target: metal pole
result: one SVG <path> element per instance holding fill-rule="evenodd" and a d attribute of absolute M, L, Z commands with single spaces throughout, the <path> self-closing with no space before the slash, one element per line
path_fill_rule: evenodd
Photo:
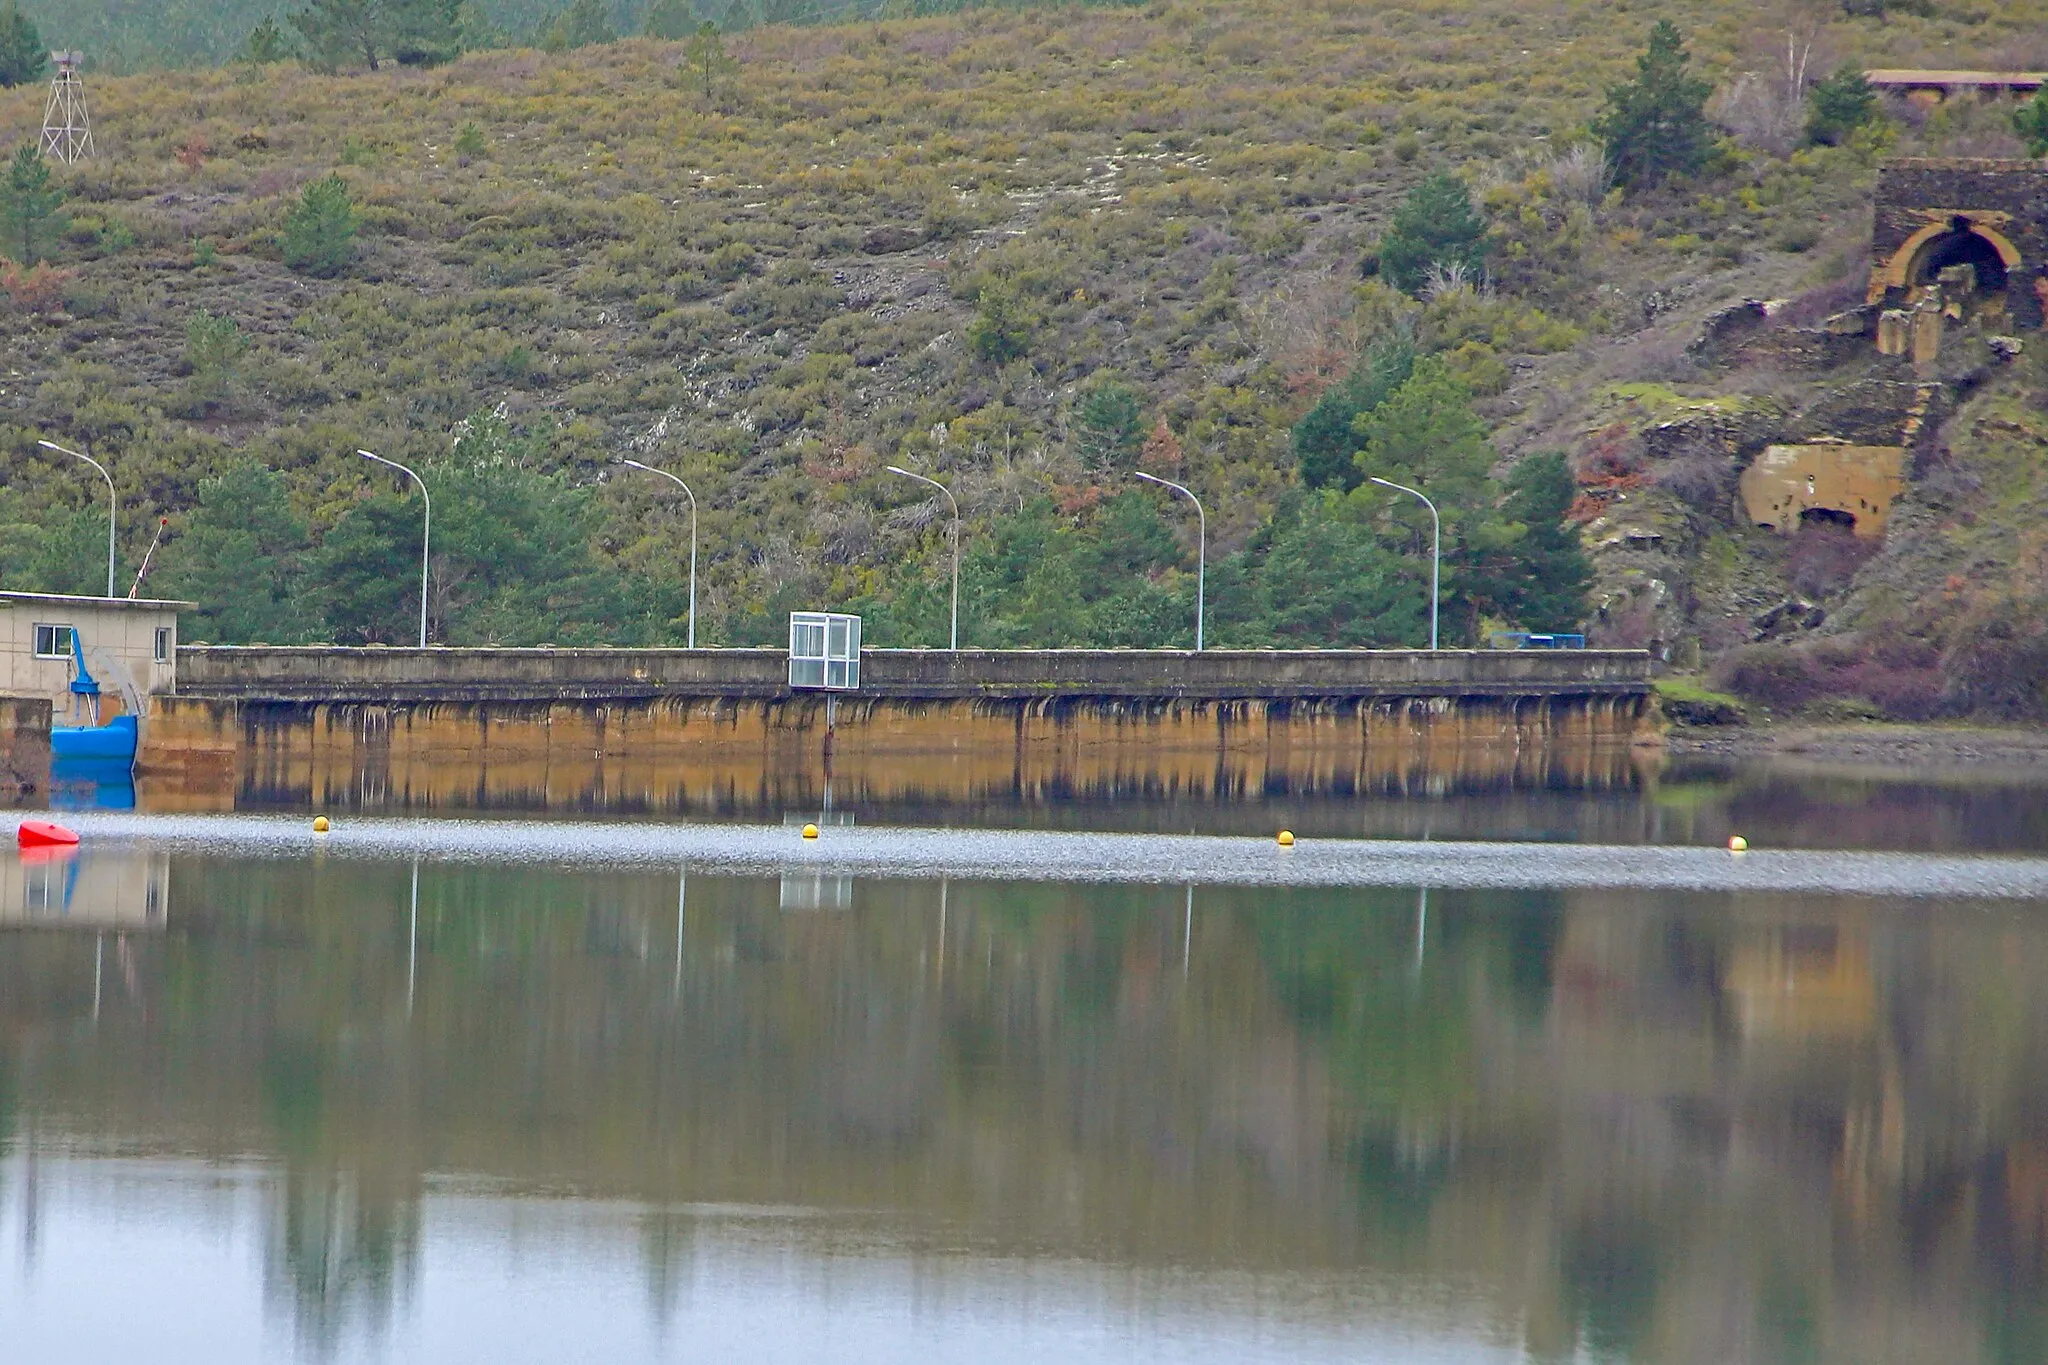
<path fill-rule="evenodd" d="M 666 478 L 680 487 L 689 501 L 691 521 L 689 567 L 687 648 L 695 649 L 697 534 L 697 504 L 693 493 L 687 484 L 676 475 L 635 460 L 622 458 L 620 462 L 624 465 Z"/>
<path fill-rule="evenodd" d="M 426 486 L 419 474 L 407 466 L 359 448 L 358 455 L 406 473 L 419 488 L 422 494 L 425 511 L 423 527 L 420 618 L 419 623 L 419 647 L 425 649 L 428 638 L 428 610 L 429 560 L 431 525 L 431 499 Z"/>
<path fill-rule="evenodd" d="M 1194 504 L 1198 517 L 1198 589 L 1195 650 L 1202 651 L 1204 646 L 1206 544 L 1206 516 L 1200 500 L 1187 487 L 1141 471 L 1134 471 L 1137 478 L 1169 488 L 1188 498 Z"/>
<path fill-rule="evenodd" d="M 117 498 L 114 484 L 109 473 L 100 463 L 89 456 L 47 440 L 38 439 L 39 446 L 82 460 L 100 473 L 107 486 L 109 495 L 109 518 L 107 564 L 107 585 L 106 596 L 111 599 L 115 594 L 115 569 Z"/>
<path fill-rule="evenodd" d="M 887 466 L 888 471 L 932 486 L 944 494 L 952 508 L 952 572 L 951 623 L 949 637 L 949 650 L 957 652 L 958 640 L 959 563 L 961 532 L 961 521 L 958 503 L 948 488 L 932 479 L 897 466 Z"/>
<path fill-rule="evenodd" d="M 1438 650 L 1438 618 L 1440 571 L 1440 519 L 1436 505 L 1425 495 L 1418 490 L 1375 476 L 1368 481 L 1406 493 L 1419 498 L 1430 510 L 1433 521 L 1433 540 L 1430 625 L 1430 651 Z"/>

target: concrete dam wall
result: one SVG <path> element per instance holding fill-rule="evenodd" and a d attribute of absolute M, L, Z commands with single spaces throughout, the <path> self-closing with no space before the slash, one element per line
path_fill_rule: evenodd
<path fill-rule="evenodd" d="M 1368 794 L 1515 786 L 1602 787 L 1633 784 L 1628 749 L 1648 715 L 1648 656 L 1635 652 L 865 651 L 858 693 L 791 692 L 782 650 L 511 650 L 202 647 L 180 650 L 178 695 L 160 698 L 146 726 L 137 769 L 199 806 L 283 802 L 352 807 L 575 809 L 742 814 L 839 804 L 921 804 L 965 801 Z"/>

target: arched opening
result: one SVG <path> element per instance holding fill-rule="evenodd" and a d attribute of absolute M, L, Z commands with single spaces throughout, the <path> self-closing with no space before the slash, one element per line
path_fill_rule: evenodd
<path fill-rule="evenodd" d="M 1800 512 L 1799 519 L 1801 527 L 1821 527 L 1853 532 L 1857 520 L 1854 514 L 1838 509 L 1811 505 Z"/>
<path fill-rule="evenodd" d="M 1997 246 L 1989 239 L 1974 230 L 1968 218 L 1958 216 L 1951 220 L 1950 231 L 1927 242 L 1920 252 L 1912 280 L 1913 284 L 1927 284 L 1936 280 L 1943 269 L 1965 263 L 1974 267 L 1978 291 L 1989 293 L 2003 291 L 2007 285 L 2007 265 Z"/>

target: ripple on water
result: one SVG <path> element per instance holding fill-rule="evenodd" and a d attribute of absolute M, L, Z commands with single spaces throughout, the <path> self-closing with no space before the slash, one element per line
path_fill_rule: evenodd
<path fill-rule="evenodd" d="M 873 877 L 1325 887 L 1421 885 L 1474 888 L 1634 888 L 1709 891 L 1807 891 L 1879 896 L 2048 898 L 2048 859 L 1934 854 L 1769 850 L 1736 855 L 1719 848 L 1379 840 L 1306 840 L 1284 849 L 1268 838 L 828 825 L 814 842 L 785 825 L 599 823 L 366 818 L 342 819 L 330 834 L 316 835 L 304 818 L 239 815 L 187 816 L 81 813 L 68 818 L 86 839 L 193 852 L 272 858 L 331 856 L 652 867 L 678 865 L 732 875 L 777 875 L 797 871 Z"/>

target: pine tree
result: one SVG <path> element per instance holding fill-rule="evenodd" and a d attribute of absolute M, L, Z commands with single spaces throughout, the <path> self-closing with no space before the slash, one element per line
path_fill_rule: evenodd
<path fill-rule="evenodd" d="M 394 59 L 405 66 L 434 66 L 454 60 L 463 49 L 461 0 L 387 0 L 386 21 L 389 31 L 389 45 Z"/>
<path fill-rule="evenodd" d="M 14 87 L 40 79 L 47 66 L 48 50 L 34 24 L 19 11 L 18 0 L 7 0 L 0 7 L 0 87 Z"/>
<path fill-rule="evenodd" d="M 690 37 L 699 27 L 691 0 L 654 0 L 643 19 L 642 36 L 674 41 Z M 716 25 L 706 25 L 716 32 Z"/>
<path fill-rule="evenodd" d="M 611 24 L 602 0 L 572 0 L 571 5 L 550 24 L 543 45 L 552 52 L 617 42 L 619 36 Z"/>
<path fill-rule="evenodd" d="M 1292 430 L 1292 443 L 1303 484 L 1311 488 L 1333 488 L 1346 492 L 1363 479 L 1352 458 L 1360 447 L 1355 428 L 1358 417 L 1375 409 L 1407 380 L 1416 361 L 1414 344 L 1406 335 L 1394 334 L 1375 346 L 1349 375 L 1326 392 Z"/>
<path fill-rule="evenodd" d="M 8 243 L 19 248 L 19 262 L 23 267 L 33 264 L 40 256 L 40 245 L 46 234 L 46 227 L 56 215 L 64 200 L 63 191 L 52 185 L 50 168 L 34 143 L 24 143 L 18 147 L 8 166 L 4 182 L 4 200 L 0 200 L 0 223 L 4 223 Z"/>
<path fill-rule="evenodd" d="M 291 15 L 290 22 L 306 43 L 308 56 L 315 64 L 330 70 L 360 58 L 370 71 L 377 71 L 381 60 L 390 55 L 391 28 L 386 0 L 310 0 L 308 8 Z"/>
<path fill-rule="evenodd" d="M 290 45 L 283 31 L 274 18 L 266 17 L 251 30 L 243 48 L 242 59 L 253 65 L 267 65 L 287 60 L 290 55 Z"/>
<path fill-rule="evenodd" d="M 698 87 L 707 107 L 714 99 L 719 85 L 738 69 L 738 63 L 727 54 L 717 25 L 707 21 L 696 27 L 685 50 L 683 66 L 688 73 L 690 82 Z"/>
<path fill-rule="evenodd" d="M 1432 266 L 1457 270 L 1469 278 L 1478 277 L 1490 246 L 1486 240 L 1487 222 L 1473 206 L 1465 183 L 1442 171 L 1431 174 L 1412 189 L 1395 213 L 1379 250 L 1380 274 L 1393 286 L 1413 295 L 1421 289 Z"/>
<path fill-rule="evenodd" d="M 291 268 L 316 277 L 330 277 L 341 273 L 353 255 L 354 238 L 360 221 L 346 182 L 337 174 L 309 184 L 286 219 L 282 238 L 283 260 Z"/>
<path fill-rule="evenodd" d="M 1531 454 L 1518 462 L 1508 476 L 1501 512 L 1507 524 L 1520 530 L 1513 541 L 1475 570 L 1470 586 L 1485 613 L 1536 631 L 1565 631 L 1581 624 L 1589 613 L 1587 593 L 1593 570 L 1577 532 L 1564 518 L 1578 491 L 1564 455 L 1554 451 Z"/>
<path fill-rule="evenodd" d="M 1859 66 L 1846 62 L 1831 75 L 1817 83 L 1810 94 L 1807 134 L 1810 141 L 1823 145 L 1835 146 L 1854 131 L 1872 122 L 1877 116 L 1876 94 Z"/>
<path fill-rule="evenodd" d="M 1639 58 L 1637 78 L 1607 90 L 1607 111 L 1593 124 L 1593 132 L 1603 140 L 1618 183 L 1632 189 L 1649 187 L 1672 175 L 1690 174 L 1705 165 L 1710 149 L 1711 131 L 1703 108 L 1712 90 L 1711 83 L 1689 73 L 1689 59 L 1680 30 L 1668 20 L 1659 20 L 1652 28 L 1645 53 Z"/>

